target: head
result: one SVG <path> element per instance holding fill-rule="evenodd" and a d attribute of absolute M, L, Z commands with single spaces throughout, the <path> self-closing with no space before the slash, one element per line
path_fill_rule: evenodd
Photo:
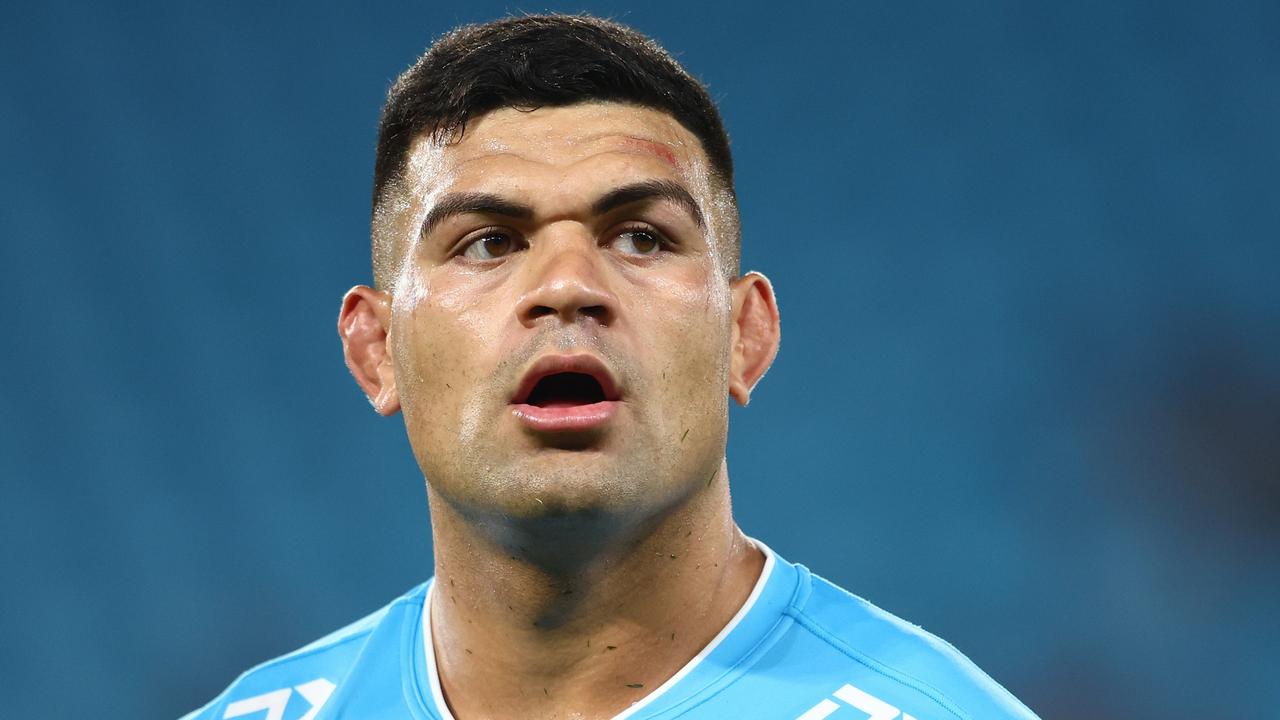
<path fill-rule="evenodd" d="M 339 326 L 349 367 L 379 413 L 403 412 L 411 445 L 434 495 L 465 515 L 493 519 L 604 517 L 617 526 L 650 518 L 707 487 L 724 462 L 729 397 L 744 403 L 776 353 L 779 325 L 772 289 L 759 273 L 738 277 L 738 219 L 727 136 L 706 90 L 651 40 L 619 25 L 588 17 L 521 17 L 459 29 L 441 39 L 393 85 L 381 120 L 374 183 L 373 241 L 374 287 L 356 286 L 345 296 Z"/>

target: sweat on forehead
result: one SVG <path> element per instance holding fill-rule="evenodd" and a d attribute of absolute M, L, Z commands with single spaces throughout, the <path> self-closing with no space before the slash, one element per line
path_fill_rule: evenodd
<path fill-rule="evenodd" d="M 600 188 L 668 177 L 684 187 L 696 199 L 700 217 L 705 215 L 718 260 L 731 277 L 737 274 L 738 214 L 732 191 L 711 168 L 700 142 L 668 114 L 650 108 L 618 103 L 585 103 L 572 106 L 519 110 L 504 107 L 472 121 L 461 131 L 445 138 L 423 133 L 408 146 L 403 171 L 386 185 L 373 214 L 374 281 L 381 288 L 390 289 L 425 218 L 443 195 L 462 191 L 510 194 L 514 198 L 544 200 L 568 178 L 599 172 Z"/>

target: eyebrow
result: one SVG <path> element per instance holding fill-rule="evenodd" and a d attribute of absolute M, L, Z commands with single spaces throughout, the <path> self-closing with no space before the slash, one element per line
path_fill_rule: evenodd
<path fill-rule="evenodd" d="M 652 200 L 669 200 L 681 206 L 702 229 L 706 227 L 705 218 L 700 206 L 689 191 L 679 183 L 669 180 L 649 180 L 621 186 L 607 192 L 591 205 L 590 210 L 594 215 L 602 215 L 630 204 Z M 526 220 L 534 216 L 534 208 L 491 193 L 462 192 L 447 194 L 438 201 L 427 214 L 423 221 L 420 232 L 424 237 L 444 221 L 454 216 L 472 213 L 507 217 Z"/>
<path fill-rule="evenodd" d="M 649 200 L 669 200 L 681 206 L 695 221 L 704 230 L 706 226 L 705 218 L 700 206 L 688 190 L 678 183 L 670 180 L 649 180 L 622 186 L 611 190 L 593 203 L 590 210 L 595 214 L 600 215 L 633 203 Z"/>
<path fill-rule="evenodd" d="M 447 194 L 437 202 L 427 214 L 422 224 L 421 235 L 425 236 L 437 226 L 450 217 L 470 213 L 502 216 L 520 219 L 531 219 L 534 213 L 533 208 L 493 194 L 472 192 Z"/>

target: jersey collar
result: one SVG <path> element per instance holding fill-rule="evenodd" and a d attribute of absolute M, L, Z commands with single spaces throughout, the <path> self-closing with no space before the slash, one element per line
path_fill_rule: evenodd
<path fill-rule="evenodd" d="M 765 565 L 746 601 L 730 621 L 699 653 L 662 685 L 617 715 L 612 720 L 669 717 L 725 687 L 749 668 L 752 663 L 777 637 L 786 618 L 784 611 L 797 593 L 798 569 L 778 556 L 760 541 L 752 539 L 752 543 L 766 555 Z M 434 585 L 433 579 L 426 592 L 421 613 L 417 614 L 414 631 L 405 635 L 414 639 L 412 670 L 416 692 L 408 693 L 424 707 L 419 707 L 433 720 L 455 720 L 444 700 L 436 663 L 429 616 Z"/>

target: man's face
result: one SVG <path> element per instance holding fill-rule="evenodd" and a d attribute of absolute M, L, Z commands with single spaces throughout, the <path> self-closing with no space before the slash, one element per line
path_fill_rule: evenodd
<path fill-rule="evenodd" d="M 393 282 L 388 345 L 410 442 L 429 484 L 445 501 L 466 512 L 523 518 L 588 510 L 643 518 L 675 503 L 705 485 L 719 467 L 725 448 L 732 323 L 729 275 L 717 233 L 731 207 L 711 179 L 704 153 L 695 137 L 661 111 L 604 103 L 523 111 L 499 109 L 469 124 L 460 142 L 441 144 L 424 138 L 412 148 L 407 176 L 375 223 L 375 233 L 390 233 L 404 255 Z"/>

